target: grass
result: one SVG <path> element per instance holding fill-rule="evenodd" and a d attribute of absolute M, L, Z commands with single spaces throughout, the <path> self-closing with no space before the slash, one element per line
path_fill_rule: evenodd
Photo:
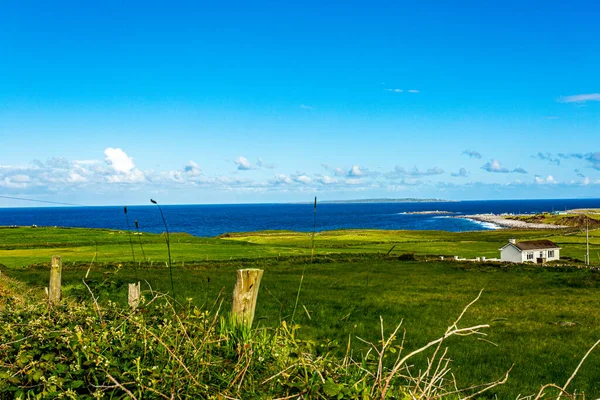
<path fill-rule="evenodd" d="M 484 341 L 473 337 L 448 340 L 452 368 L 461 386 L 492 381 L 501 376 L 514 364 L 508 382 L 487 392 L 489 397 L 510 398 L 535 392 L 545 383 L 564 384 L 587 349 L 599 338 L 600 315 L 596 307 L 600 282 L 600 273 L 587 269 L 442 262 L 431 255 L 498 256 L 497 249 L 511 237 L 523 240 L 547 237 L 561 245 L 563 255 L 581 259 L 585 251 L 584 236 L 581 232 L 517 231 L 495 231 L 474 233 L 367 231 L 348 231 L 320 232 L 315 238 L 316 254 L 315 263 L 310 263 L 310 234 L 287 232 L 265 232 L 206 239 L 177 234 L 171 236 L 174 265 L 173 276 L 179 302 L 209 309 L 222 302 L 222 310 L 229 310 L 236 269 L 243 267 L 259 267 L 265 270 L 254 323 L 260 327 L 278 328 L 284 320 L 289 322 L 294 309 L 300 277 L 305 272 L 295 317 L 298 338 L 313 344 L 315 354 L 345 354 L 349 338 L 354 356 L 365 355 L 369 346 L 356 338 L 376 343 L 381 339 L 380 316 L 388 334 L 400 320 L 408 333 L 405 343 L 406 351 L 416 349 L 442 334 L 469 301 L 483 288 L 483 296 L 462 322 L 466 325 L 491 324 Z M 92 260 L 98 246 L 96 260 L 87 281 L 104 308 L 109 300 L 124 305 L 127 298 L 127 284 L 134 281 L 130 243 L 126 234 L 113 231 L 51 228 L 16 228 L 2 231 L 0 259 L 7 266 L 2 272 L 41 292 L 48 279 L 48 269 L 44 266 L 21 268 L 27 260 L 48 263 L 52 253 L 61 254 L 64 260 L 63 283 L 65 297 L 77 301 L 91 297 L 81 282 Z M 155 261 L 152 267 L 142 265 L 138 273 L 155 290 L 167 292 L 170 288 L 163 236 L 143 234 L 144 248 L 148 257 Z M 600 395 L 600 354 L 593 351 L 570 386 L 586 393 L 590 398 Z M 414 251 L 422 261 L 398 261 L 398 254 Z M 595 230 L 591 234 L 593 254 L 600 248 L 600 235 Z M 415 357 L 415 365 L 424 366 L 425 357 Z M 18 261 L 11 265 L 13 252 L 21 252 Z M 396 246 L 389 256 L 384 256 L 392 246 Z"/>
<path fill-rule="evenodd" d="M 521 231 L 505 230 L 455 233 L 440 231 L 390 231 L 368 230 L 340 230 L 320 232 L 315 236 L 315 253 L 321 255 L 371 253 L 386 253 L 394 246 L 391 254 L 412 253 L 424 256 L 455 255 L 468 258 L 481 257 L 499 257 L 498 249 L 513 236 L 519 240 L 550 239 L 562 247 L 561 256 L 583 260 L 585 256 L 585 233 L 580 230 L 539 231 L 525 230 Z M 53 254 L 60 253 L 65 263 L 98 261 L 103 262 L 123 262 L 132 260 L 132 253 L 127 231 L 46 227 L 42 228 L 21 227 L 17 228 L 0 228 L 0 263 L 12 269 L 48 261 Z M 184 262 L 215 260 L 270 258 L 311 255 L 311 233 L 280 231 L 230 234 L 215 238 L 202 238 L 183 233 L 170 233 L 170 240 L 173 266 L 177 266 Z M 168 262 L 165 246 L 165 239 L 162 235 L 143 233 L 141 238 L 146 258 L 153 264 Z M 591 259 L 600 261 L 600 230 L 592 230 L 590 234 L 590 249 Z M 140 248 L 134 246 L 135 259 L 139 261 L 144 259 Z"/>
<path fill-rule="evenodd" d="M 28 293 L 22 284 L 2 276 L 2 292 L 0 298 L 0 324 L 6 329 L 0 330 L 0 389 L 3 398 L 64 398 L 77 399 L 112 398 L 231 399 L 295 398 L 338 399 L 458 398 L 445 353 L 439 350 L 444 340 L 461 335 L 476 335 L 489 326 L 457 327 L 468 306 L 442 336 L 411 352 L 404 351 L 396 336 L 399 326 L 391 333 L 382 332 L 382 342 L 365 343 L 370 349 L 367 355 L 355 357 L 348 350 L 342 357 L 296 337 L 297 328 L 282 322 L 277 328 L 248 330 L 219 315 L 219 310 L 198 308 L 192 305 L 174 306 L 170 298 L 154 291 L 147 291 L 136 309 L 129 310 L 110 302 L 100 308 L 92 306 L 89 300 L 73 302 L 65 299 L 61 305 L 50 307 L 38 296 Z M 460 392 L 474 397 L 506 381 L 507 375 L 502 379 L 474 388 L 466 388 Z M 415 356 L 426 356 L 432 369 L 418 370 L 412 363 Z M 387 358 L 396 358 L 391 364 Z"/>
<path fill-rule="evenodd" d="M 367 351 L 357 337 L 376 342 L 379 336 L 379 316 L 383 318 L 388 330 L 403 319 L 403 327 L 411 334 L 405 343 L 406 349 L 414 349 L 442 333 L 463 307 L 483 288 L 483 297 L 466 320 L 466 324 L 491 323 L 488 339 L 499 346 L 473 339 L 451 342 L 450 357 L 454 360 L 453 367 L 461 385 L 486 382 L 495 379 L 515 363 L 509 383 L 492 391 L 502 398 L 515 397 L 517 393 L 531 393 L 538 389 L 541 382 L 564 383 L 586 349 L 597 339 L 600 316 L 596 311 L 597 295 L 600 284 L 600 274 L 584 270 L 563 270 L 525 268 L 503 269 L 495 267 L 476 268 L 470 265 L 435 262 L 426 263 L 367 258 L 359 261 L 322 263 L 308 266 L 295 320 L 301 327 L 298 337 L 321 344 L 321 350 L 344 351 L 349 337 L 355 352 Z M 276 327 L 289 318 L 293 309 L 298 281 L 305 264 L 295 259 L 280 263 L 260 265 L 265 269 L 255 320 L 258 326 Z M 176 288 L 183 304 L 189 298 L 199 306 L 212 306 L 218 298 L 223 300 L 223 309 L 229 309 L 236 269 L 247 264 L 227 262 L 174 271 Z M 109 275 L 104 268 L 93 268 L 88 281 L 104 303 L 109 299 L 125 304 L 127 283 L 134 281 L 133 270 L 123 268 Z M 572 385 L 589 394 L 600 394 L 600 355 L 593 354 Z M 87 273 L 85 268 L 63 270 L 64 293 L 75 300 L 87 296 L 80 279 Z M 169 287 L 167 268 L 138 271 L 154 289 L 167 291 Z M 47 271 L 42 268 L 22 271 L 6 271 L 9 275 L 34 286 L 47 281 Z"/>
<path fill-rule="evenodd" d="M 530 215 L 524 215 L 510 216 L 505 218 L 518 220 L 530 223 L 540 223 L 558 225 L 567 226 L 580 229 L 585 229 L 588 224 L 590 229 L 596 229 L 600 228 L 600 216 L 599 209 L 582 209 L 580 210 L 573 210 L 574 212 L 570 212 L 567 214 L 542 213 Z"/>

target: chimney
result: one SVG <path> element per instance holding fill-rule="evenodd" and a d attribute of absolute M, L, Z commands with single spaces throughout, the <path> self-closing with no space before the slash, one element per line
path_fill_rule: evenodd
<path fill-rule="evenodd" d="M 510 238 L 509 241 L 509 243 L 514 244 L 516 244 L 516 239 L 514 238 Z"/>

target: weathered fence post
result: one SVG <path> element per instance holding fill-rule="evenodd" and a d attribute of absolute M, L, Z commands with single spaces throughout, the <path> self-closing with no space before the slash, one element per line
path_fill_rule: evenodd
<path fill-rule="evenodd" d="M 233 293 L 232 318 L 236 323 L 246 325 L 249 329 L 252 325 L 260 284 L 264 271 L 259 269 L 242 269 L 237 271 L 237 279 Z"/>
<path fill-rule="evenodd" d="M 138 283 L 129 284 L 128 287 L 128 302 L 130 306 L 134 309 L 138 306 L 140 299 L 140 292 L 141 294 L 140 286 L 140 282 L 136 282 Z"/>
<path fill-rule="evenodd" d="M 50 273 L 50 279 L 48 291 L 48 296 L 50 304 L 56 304 L 60 303 L 61 295 L 61 279 L 62 261 L 60 256 L 52 256 L 52 259 Z"/>

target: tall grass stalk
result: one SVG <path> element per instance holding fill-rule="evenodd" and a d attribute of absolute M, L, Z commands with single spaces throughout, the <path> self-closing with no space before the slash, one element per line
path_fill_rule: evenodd
<path fill-rule="evenodd" d="M 135 220 L 135 224 L 138 238 L 144 261 L 144 263 L 147 263 L 147 259 L 145 255 L 144 249 L 142 244 L 141 235 L 139 228 L 139 225 L 138 220 Z"/>
<path fill-rule="evenodd" d="M 303 282 L 306 268 L 306 264 L 304 264 L 302 273 L 298 289 L 294 307 L 293 312 L 291 318 L 291 322 L 293 323 L 299 300 L 299 298 Z"/>
<path fill-rule="evenodd" d="M 311 253 L 311 265 L 314 260 L 314 240 L 316 228 L 316 221 L 317 199 L 316 195 L 314 200 L 313 217 L 313 227 L 311 245 L 312 250 Z M 304 264 L 302 273 L 298 289 L 294 307 L 291 320 L 293 324 L 296 311 L 298 306 L 299 298 L 304 278 L 306 268 L 306 264 Z"/>
<path fill-rule="evenodd" d="M 126 222 L 128 233 L 130 244 L 131 249 L 134 268 L 136 278 L 137 280 L 137 269 L 135 263 L 136 263 L 134 250 L 132 241 L 130 225 L 128 219 L 128 215 L 127 206 L 123 207 L 126 220 Z"/>
<path fill-rule="evenodd" d="M 315 241 L 316 223 L 317 202 L 317 198 L 316 195 L 314 200 L 313 219 L 313 228 L 312 235 L 311 248 L 312 246 L 311 255 L 311 264 L 313 263 L 315 246 L 314 245 Z"/>
<path fill-rule="evenodd" d="M 168 264 L 170 277 L 170 281 L 172 290 L 173 298 L 175 298 L 175 293 L 173 279 L 172 270 L 172 266 L 170 248 L 170 243 L 168 227 L 161 207 L 160 206 L 154 199 L 151 199 L 151 203 L 156 204 L 160 212 L 165 228 L 166 234 L 165 239 L 166 237 L 166 241 L 168 253 Z"/>

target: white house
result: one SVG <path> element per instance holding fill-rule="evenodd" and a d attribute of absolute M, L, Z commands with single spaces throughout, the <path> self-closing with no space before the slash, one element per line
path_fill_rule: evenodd
<path fill-rule="evenodd" d="M 499 249 L 501 253 L 501 261 L 506 262 L 521 263 L 525 262 L 540 263 L 557 260 L 560 258 L 560 249 L 556 244 L 549 240 L 539 240 L 516 242 L 516 239 L 510 239 L 508 243 Z"/>

